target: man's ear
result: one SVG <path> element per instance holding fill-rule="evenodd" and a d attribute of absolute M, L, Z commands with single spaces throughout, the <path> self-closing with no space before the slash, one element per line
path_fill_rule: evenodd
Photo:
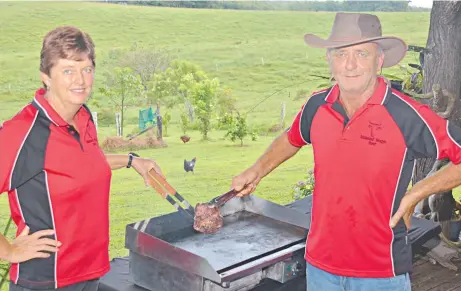
<path fill-rule="evenodd" d="M 378 58 L 378 72 L 381 71 L 382 71 L 383 67 L 384 58 L 385 56 L 383 52 Z"/>

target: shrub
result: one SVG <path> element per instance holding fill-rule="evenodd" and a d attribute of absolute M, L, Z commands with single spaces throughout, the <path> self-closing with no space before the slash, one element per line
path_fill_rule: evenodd
<path fill-rule="evenodd" d="M 98 125 L 101 126 L 107 127 L 108 126 L 113 126 L 115 127 L 116 122 L 115 111 L 107 108 L 102 108 L 98 110 L 97 109 L 93 110 L 98 112 Z"/>
<path fill-rule="evenodd" d="M 293 189 L 292 194 L 294 199 L 297 200 L 301 199 L 313 194 L 315 183 L 314 175 L 312 170 L 309 170 L 307 175 L 306 177 L 306 181 L 300 181 L 293 186 Z"/>

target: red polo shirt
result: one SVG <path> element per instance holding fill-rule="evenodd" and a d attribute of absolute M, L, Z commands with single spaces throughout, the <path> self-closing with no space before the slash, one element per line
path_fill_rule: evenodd
<path fill-rule="evenodd" d="M 344 276 L 363 277 L 389 277 L 410 272 L 412 267 L 412 252 L 403 220 L 392 230 L 389 225 L 390 218 L 397 210 L 409 184 L 416 158 L 431 157 L 438 159 L 448 158 L 455 164 L 461 163 L 461 129 L 435 114 L 427 105 L 423 105 L 396 90 L 387 87 L 383 79 L 379 78 L 379 86 L 365 105 L 349 120 L 339 100 L 339 89 L 337 85 L 313 94 L 296 116 L 287 134 L 292 145 L 299 147 L 312 144 L 315 162 L 315 186 L 311 222 L 307 240 L 305 258 L 311 264 L 330 273 Z"/>
<path fill-rule="evenodd" d="M 75 283 L 100 277 L 109 270 L 109 218 L 108 211 L 111 171 L 104 154 L 99 147 L 96 130 L 87 107 L 83 106 L 76 115 L 77 131 L 60 117 L 44 98 L 45 90 L 41 89 L 36 92 L 34 100 L 26 106 L 15 116 L 3 124 L 0 131 L 0 150 L 1 154 L 0 173 L 0 193 L 8 192 L 12 217 L 18 228 L 18 235 L 27 224 L 31 233 L 45 229 L 54 229 L 56 234 L 52 238 L 63 242 L 58 252 L 45 259 L 34 259 L 18 264 L 12 264 L 10 271 L 10 279 L 15 283 L 26 288 L 39 289 L 59 288 Z"/>

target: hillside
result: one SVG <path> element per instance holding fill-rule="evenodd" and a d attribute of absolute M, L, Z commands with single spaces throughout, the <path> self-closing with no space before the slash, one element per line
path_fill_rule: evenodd
<path fill-rule="evenodd" d="M 258 123 L 269 123 L 278 121 L 280 101 L 287 101 L 287 116 L 293 115 L 303 101 L 292 102 L 298 90 L 315 90 L 320 81 L 308 74 L 327 74 L 323 51 L 306 46 L 303 41 L 304 32 L 313 32 L 327 37 L 334 13 L 206 10 L 127 6 L 113 4 L 62 2 L 0 2 L 0 66 L 2 70 L 0 80 L 0 100 L 10 106 L 0 108 L 0 120 L 9 117 L 23 102 L 16 103 L 11 100 L 28 99 L 39 83 L 39 52 L 44 34 L 58 25 L 74 25 L 90 33 L 97 46 L 97 78 L 94 98 L 98 99 L 97 87 L 101 85 L 102 73 L 105 69 L 103 64 L 111 50 L 117 48 L 128 48 L 136 43 L 150 48 L 166 48 L 179 58 L 194 62 L 202 66 L 210 76 L 218 77 L 222 85 L 231 88 L 235 97 L 239 98 L 239 108 L 248 109 L 277 90 L 296 84 L 278 93 L 259 106 L 248 120 Z M 398 35 L 412 44 L 425 45 L 429 19 L 429 13 L 380 13 L 385 33 Z M 417 55 L 411 52 L 406 60 L 415 60 Z"/>

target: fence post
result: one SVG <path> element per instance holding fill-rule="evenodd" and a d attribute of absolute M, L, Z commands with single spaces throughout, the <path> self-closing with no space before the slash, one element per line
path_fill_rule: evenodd
<path fill-rule="evenodd" d="M 92 115 L 96 130 L 97 132 L 98 130 L 98 113 L 96 112 L 92 112 Z"/>
<path fill-rule="evenodd" d="M 116 112 L 115 114 L 116 118 L 116 122 L 117 136 L 121 136 L 121 116 L 120 112 Z"/>
<path fill-rule="evenodd" d="M 157 104 L 156 114 L 157 120 L 157 138 L 158 140 L 162 140 L 162 118 L 160 114 L 160 106 L 161 105 Z"/>

